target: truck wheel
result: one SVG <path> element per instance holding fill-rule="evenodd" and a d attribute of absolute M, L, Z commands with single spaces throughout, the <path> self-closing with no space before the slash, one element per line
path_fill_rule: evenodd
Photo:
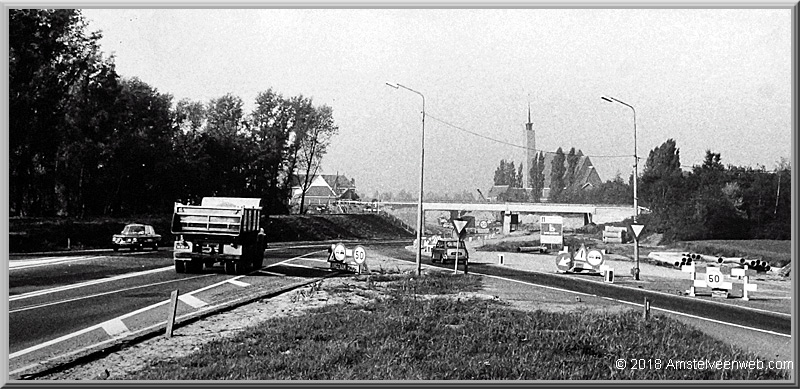
<path fill-rule="evenodd" d="M 240 261 L 234 261 L 234 272 L 237 276 L 238 275 L 246 274 L 248 270 L 247 265 L 248 261 L 242 260 L 238 260 Z"/>
<path fill-rule="evenodd" d="M 186 272 L 186 268 L 185 263 L 184 261 L 176 261 L 178 260 L 174 261 L 174 262 L 176 273 L 184 273 Z"/>
<path fill-rule="evenodd" d="M 198 261 L 193 260 L 188 262 L 185 266 L 188 273 L 201 273 L 203 269 L 203 263 L 200 261 Z"/>

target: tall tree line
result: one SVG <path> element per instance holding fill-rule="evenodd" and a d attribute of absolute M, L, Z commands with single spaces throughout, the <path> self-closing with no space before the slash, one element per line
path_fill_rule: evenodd
<path fill-rule="evenodd" d="M 253 112 L 245 112 L 242 98 L 229 94 L 206 102 L 182 100 L 174 104 L 171 94 L 162 93 L 137 78 L 122 78 L 116 72 L 113 58 L 104 57 L 98 44 L 100 33 L 86 33 L 86 23 L 78 9 L 10 9 L 9 14 L 9 201 L 11 216 L 70 216 L 127 215 L 141 213 L 162 213 L 170 209 L 174 200 L 195 201 L 206 195 L 261 197 L 268 213 L 287 213 L 293 178 L 303 169 L 316 171 L 331 139 L 338 132 L 330 106 L 314 106 L 311 99 L 303 96 L 285 97 L 270 89 L 258 94 Z"/>
<path fill-rule="evenodd" d="M 651 213 L 643 216 L 643 220 L 652 230 L 664 233 L 669 240 L 726 239 L 791 239 L 791 166 L 782 159 L 772 171 L 763 166 L 755 168 L 723 165 L 721 154 L 707 150 L 704 160 L 700 165 L 694 165 L 690 171 L 682 171 L 680 163 L 680 151 L 673 139 L 669 139 L 660 146 L 650 151 L 640 182 L 639 195 L 641 205 L 650 209 Z"/>

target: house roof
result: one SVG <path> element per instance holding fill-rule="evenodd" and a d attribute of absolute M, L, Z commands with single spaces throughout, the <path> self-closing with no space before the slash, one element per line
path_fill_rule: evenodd
<path fill-rule="evenodd" d="M 597 185 L 602 182 L 589 157 L 580 154 L 576 168 L 576 176 L 575 185 L 579 188 L 583 187 L 587 182 L 593 185 Z M 550 188 L 551 186 L 552 162 L 556 155 L 555 153 L 544 153 L 544 188 Z M 567 163 L 565 158 L 565 167 Z"/>
<path fill-rule="evenodd" d="M 337 194 L 332 191 L 331 188 L 320 186 L 312 186 L 305 192 L 305 197 L 334 197 L 332 198 L 338 197 Z"/>
<path fill-rule="evenodd" d="M 339 174 L 339 175 L 334 174 L 332 175 L 318 175 L 313 178 L 321 177 L 326 183 L 329 187 L 334 188 L 340 190 L 351 188 L 355 188 L 355 184 L 354 180 L 350 180 L 344 175 Z M 293 187 L 300 187 L 302 182 L 305 180 L 306 175 L 293 175 L 291 180 Z"/>

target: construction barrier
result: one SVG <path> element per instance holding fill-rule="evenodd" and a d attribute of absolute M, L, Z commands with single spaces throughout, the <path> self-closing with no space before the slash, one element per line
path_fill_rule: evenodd
<path fill-rule="evenodd" d="M 727 275 L 722 272 L 723 268 L 714 266 L 693 264 L 682 266 L 681 271 L 689 273 L 691 282 L 689 289 L 685 292 L 690 296 L 696 296 L 696 288 L 710 288 L 712 297 L 730 298 L 730 292 L 733 288 L 733 283 L 725 280 Z M 749 292 L 757 291 L 757 285 L 750 282 L 750 276 L 754 276 L 756 272 L 746 265 L 742 268 L 734 268 L 730 269 L 730 278 L 742 281 L 743 296 L 741 298 L 746 301 L 750 300 Z M 703 278 L 697 278 L 698 270 L 704 269 Z"/>

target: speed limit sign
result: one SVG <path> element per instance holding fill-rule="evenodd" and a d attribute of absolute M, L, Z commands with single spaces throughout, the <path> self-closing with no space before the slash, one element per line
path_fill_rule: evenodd
<path fill-rule="evenodd" d="M 364 263 L 366 259 L 366 253 L 365 249 L 361 246 L 357 246 L 353 251 L 353 258 L 356 263 L 360 265 Z"/>
<path fill-rule="evenodd" d="M 723 276 L 719 268 L 710 267 L 706 269 L 706 280 L 708 287 L 714 288 L 718 288 L 722 286 L 723 282 Z"/>

